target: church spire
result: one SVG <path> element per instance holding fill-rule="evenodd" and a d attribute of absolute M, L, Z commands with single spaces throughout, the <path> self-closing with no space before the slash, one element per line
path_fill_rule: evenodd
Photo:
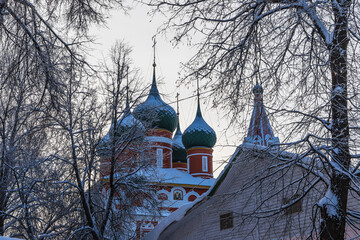
<path fill-rule="evenodd" d="M 250 143 L 265 146 L 269 146 L 273 144 L 279 144 L 279 139 L 273 135 L 273 131 L 268 118 L 263 102 L 263 89 L 260 84 L 256 83 L 252 90 L 254 95 L 254 106 L 250 122 L 247 136 L 244 140 L 244 143 Z"/>

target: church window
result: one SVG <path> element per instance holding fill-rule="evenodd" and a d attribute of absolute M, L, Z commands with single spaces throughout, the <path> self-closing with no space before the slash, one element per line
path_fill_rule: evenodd
<path fill-rule="evenodd" d="M 208 157 L 206 156 L 202 156 L 202 170 L 203 172 L 207 172 L 208 170 Z"/>
<path fill-rule="evenodd" d="M 157 166 L 159 167 L 163 167 L 163 149 L 159 148 L 158 147 L 156 155 L 157 159 Z"/>
<path fill-rule="evenodd" d="M 290 214 L 297 213 L 302 211 L 302 199 L 301 199 L 294 203 L 301 195 L 300 194 L 296 194 L 289 198 L 283 198 L 283 202 L 282 200 L 283 205 L 286 205 L 291 203 L 293 204 L 285 209 L 285 214 L 289 215 Z"/>
<path fill-rule="evenodd" d="M 183 192 L 180 190 L 174 190 L 173 195 L 173 199 L 176 200 L 183 200 Z"/>
<path fill-rule="evenodd" d="M 229 212 L 231 213 L 228 213 L 220 215 L 220 230 L 222 230 L 226 229 L 233 228 L 233 212 Z"/>

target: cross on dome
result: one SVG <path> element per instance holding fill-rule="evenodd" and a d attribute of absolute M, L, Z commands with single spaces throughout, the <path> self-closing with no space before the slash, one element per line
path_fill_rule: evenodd
<path fill-rule="evenodd" d="M 171 132 L 175 130 L 177 123 L 177 116 L 175 110 L 170 106 L 163 101 L 158 90 L 156 80 L 156 70 L 155 53 L 156 41 L 154 36 L 153 38 L 154 57 L 153 68 L 153 77 L 151 86 L 149 94 L 146 100 L 134 109 L 134 114 L 137 118 L 145 123 L 151 128 L 165 129 Z"/>
<path fill-rule="evenodd" d="M 182 139 L 183 139 L 183 143 L 186 149 L 188 149 L 194 147 L 204 147 L 211 148 L 215 145 L 216 141 L 216 134 L 214 130 L 206 123 L 202 116 L 200 105 L 200 97 L 199 84 L 199 80 L 197 80 L 197 101 L 198 103 L 196 116 L 193 122 L 184 132 Z"/>

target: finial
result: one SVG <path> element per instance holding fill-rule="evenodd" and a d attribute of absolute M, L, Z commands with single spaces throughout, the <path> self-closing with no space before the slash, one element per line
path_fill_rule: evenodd
<path fill-rule="evenodd" d="M 199 87 L 200 89 L 199 84 L 199 78 L 197 78 L 197 93 L 198 107 L 196 116 L 198 117 L 202 117 L 200 106 L 200 92 Z"/>
<path fill-rule="evenodd" d="M 199 84 L 199 80 L 197 77 L 197 92 L 198 104 L 200 104 L 200 95 Z"/>
<path fill-rule="evenodd" d="M 150 95 L 154 95 L 158 96 L 159 94 L 156 84 L 156 80 L 155 69 L 156 65 L 155 60 L 155 50 L 156 44 L 157 43 L 156 40 L 155 36 L 156 38 L 155 34 L 152 39 L 153 39 L 154 56 L 153 69 L 153 76 L 152 85 L 150 91 Z"/>
<path fill-rule="evenodd" d="M 153 66 L 155 69 L 156 65 L 156 59 L 155 55 L 157 54 L 155 54 L 156 48 L 156 42 L 157 44 L 156 39 L 156 35 L 154 35 L 152 39 L 153 39 Z"/>
<path fill-rule="evenodd" d="M 181 94 L 177 93 L 176 95 L 177 103 L 177 115 L 179 115 L 179 95 Z"/>

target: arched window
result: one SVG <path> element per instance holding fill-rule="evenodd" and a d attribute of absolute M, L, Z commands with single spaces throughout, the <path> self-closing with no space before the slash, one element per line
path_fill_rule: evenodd
<path fill-rule="evenodd" d="M 207 172 L 208 170 L 208 157 L 206 156 L 202 156 L 202 170 L 203 172 Z"/>
<path fill-rule="evenodd" d="M 183 200 L 183 192 L 180 190 L 174 190 L 173 195 L 173 199 L 176 200 Z"/>

